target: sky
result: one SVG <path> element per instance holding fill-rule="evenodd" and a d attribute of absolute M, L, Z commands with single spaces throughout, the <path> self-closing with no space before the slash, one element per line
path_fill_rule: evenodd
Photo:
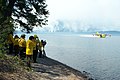
<path fill-rule="evenodd" d="M 50 13 L 49 20 L 49 24 L 55 21 L 56 20 L 64 20 L 79 21 L 89 25 L 89 24 L 96 25 L 105 25 L 107 26 L 108 24 L 108 28 L 116 29 L 120 29 L 120 0 L 46 0 L 46 2 L 48 5 L 48 7 L 47 7 Z"/>

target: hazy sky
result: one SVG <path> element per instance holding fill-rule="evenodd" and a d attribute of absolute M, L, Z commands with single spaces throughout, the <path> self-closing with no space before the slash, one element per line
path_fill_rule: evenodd
<path fill-rule="evenodd" d="M 47 4 L 48 4 L 48 8 L 50 12 L 50 18 L 49 16 L 50 21 L 49 19 L 50 23 L 51 21 L 59 19 L 64 20 L 79 20 L 85 22 L 89 24 L 89 23 L 94 24 L 110 24 L 114 26 L 115 24 L 115 26 L 119 26 L 120 24 L 120 0 L 46 0 Z"/>

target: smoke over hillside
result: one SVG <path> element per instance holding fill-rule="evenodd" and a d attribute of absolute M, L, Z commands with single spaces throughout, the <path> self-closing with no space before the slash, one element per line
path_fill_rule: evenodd
<path fill-rule="evenodd" d="M 39 29 L 40 31 L 47 32 L 87 32 L 102 31 L 119 31 L 120 30 L 120 26 L 118 25 L 114 25 L 110 23 L 108 24 L 100 23 L 96 23 L 92 24 L 94 23 L 89 23 L 81 21 L 77 20 L 79 21 L 75 21 L 61 20 L 57 20 L 51 24 L 49 24 L 49 25 Z"/>

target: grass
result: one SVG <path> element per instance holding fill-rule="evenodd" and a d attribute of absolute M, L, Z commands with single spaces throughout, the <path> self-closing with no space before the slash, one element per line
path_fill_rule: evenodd
<path fill-rule="evenodd" d="M 26 66 L 26 61 L 24 61 L 20 59 L 16 56 L 9 56 L 5 54 L 0 53 L 0 72 L 13 72 L 18 70 L 19 69 L 24 69 L 30 71 L 32 70 Z"/>

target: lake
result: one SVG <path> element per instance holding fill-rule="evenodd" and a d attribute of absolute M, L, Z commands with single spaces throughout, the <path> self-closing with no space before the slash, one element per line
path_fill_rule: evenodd
<path fill-rule="evenodd" d="M 63 33 L 40 33 L 42 34 L 38 34 L 40 39 L 47 40 L 46 50 L 47 56 L 51 58 L 59 61 L 80 71 L 85 71 L 91 74 L 92 76 L 93 77 L 98 80 L 120 80 L 120 41 L 120 36 L 113 36 L 104 38 L 92 37 L 88 35 L 86 37 L 86 34 L 81 36 L 81 34 Z"/>

